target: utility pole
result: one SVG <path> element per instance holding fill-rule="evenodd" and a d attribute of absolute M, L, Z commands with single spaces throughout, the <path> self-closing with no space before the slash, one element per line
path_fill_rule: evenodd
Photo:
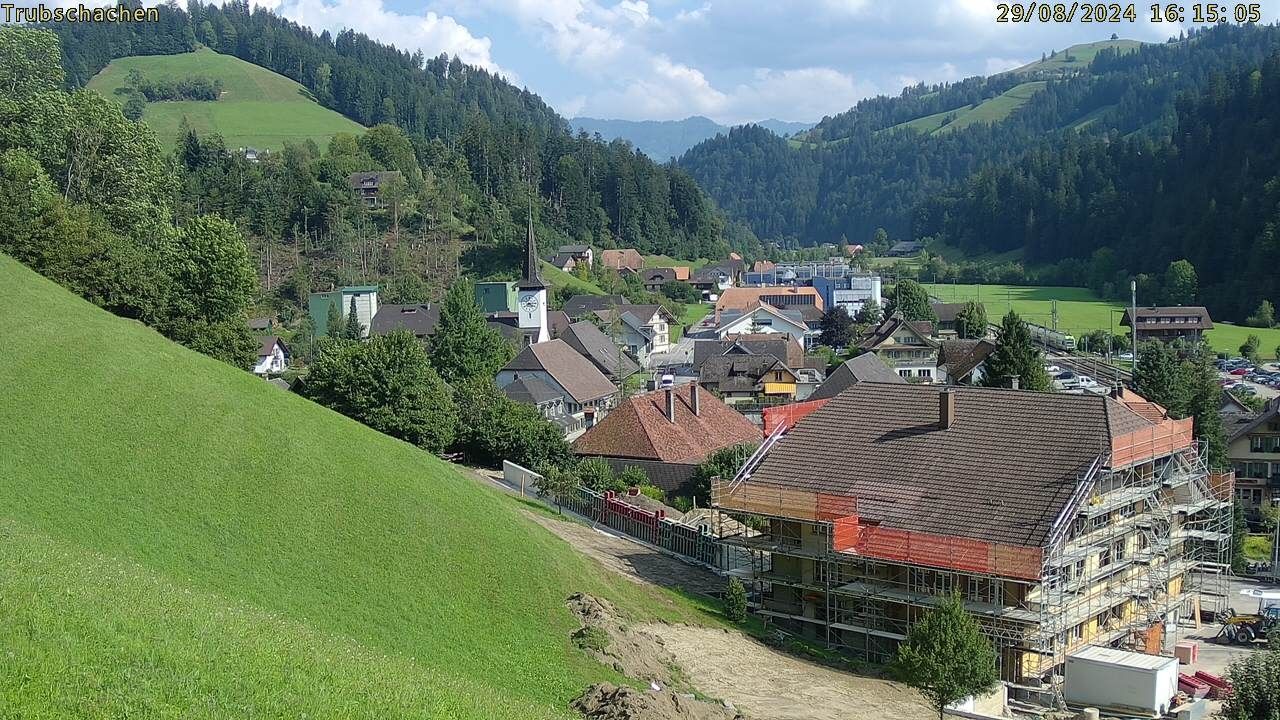
<path fill-rule="evenodd" d="M 1131 341 L 1133 360 L 1133 368 L 1136 376 L 1136 368 L 1138 348 L 1138 342 L 1137 327 L 1138 321 L 1136 311 L 1136 280 L 1131 280 L 1131 310 L 1130 314 L 1132 339 Z"/>

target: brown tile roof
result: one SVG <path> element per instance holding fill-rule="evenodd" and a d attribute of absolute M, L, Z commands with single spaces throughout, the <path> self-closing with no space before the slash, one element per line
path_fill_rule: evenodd
<path fill-rule="evenodd" d="M 803 303 L 814 305 L 820 312 L 823 308 L 823 300 L 817 289 L 809 286 L 773 286 L 771 287 L 729 287 L 720 295 L 715 307 L 717 313 L 729 309 L 746 311 L 763 303 L 768 303 L 785 310 L 795 308 L 798 303 L 782 302 L 782 298 L 810 296 L 813 302 Z M 775 300 L 770 298 L 780 298 Z"/>
<path fill-rule="evenodd" d="M 608 249 L 602 251 L 600 261 L 606 267 L 617 269 L 627 268 L 634 269 L 639 269 L 643 267 L 644 263 L 643 258 L 637 250 L 629 248 L 624 249 Z"/>
<path fill-rule="evenodd" d="M 938 343 L 932 339 L 933 325 L 930 321 L 906 321 L 900 313 L 895 313 L 886 319 L 859 342 L 858 346 L 865 350 L 875 350 L 903 326 L 910 328 L 925 341 L 925 346 L 937 348 Z"/>
<path fill-rule="evenodd" d="M 864 382 L 875 382 L 895 384 L 905 384 L 906 380 L 889 367 L 875 353 L 865 353 L 842 363 L 809 397 L 808 400 L 819 400 L 833 397 L 853 385 Z"/>
<path fill-rule="evenodd" d="M 967 303 L 939 303 L 930 303 L 939 323 L 954 323 L 958 314 L 963 310 Z M 979 303 L 980 307 L 983 304 Z"/>
<path fill-rule="evenodd" d="M 862 383 L 852 386 L 800 421 L 769 453 L 746 483 L 852 495 L 863 520 L 893 528 L 1039 548 L 1075 490 L 1079 476 L 1098 458 L 1109 454 L 1112 439 L 1130 430 L 1151 425 L 1121 403 L 1104 396 L 1045 393 L 969 387 L 954 387 L 955 413 L 953 425 L 944 431 L 938 427 L 940 386 Z"/>
<path fill-rule="evenodd" d="M 629 397 L 573 443 L 573 452 L 580 455 L 627 458 L 675 463 L 697 463 L 717 450 L 742 443 L 759 443 L 761 439 L 760 429 L 704 389 L 699 389 L 699 415 L 692 413 L 690 396 L 693 384 L 675 387 L 676 422 L 668 421 L 665 409 L 665 389 Z"/>
<path fill-rule="evenodd" d="M 588 321 L 580 321 L 571 325 L 559 336 L 575 350 L 594 364 L 605 374 L 615 379 L 629 377 L 640 371 L 640 367 L 635 361 L 596 326 Z"/>
<path fill-rule="evenodd" d="M 952 378 L 965 377 L 987 359 L 996 348 L 995 344 L 986 340 L 944 340 L 940 342 L 937 366 L 945 369 L 948 376 Z"/>
<path fill-rule="evenodd" d="M 724 339 L 703 339 L 695 340 L 692 366 L 696 372 L 708 358 L 729 353 L 771 356 L 794 368 L 802 366 L 805 360 L 803 347 L 790 335 L 783 333 L 747 333 L 728 336 Z"/>
<path fill-rule="evenodd" d="M 1207 309 L 1202 306 L 1163 306 L 1159 307 L 1137 307 L 1137 314 L 1139 321 L 1138 330 L 1167 329 L 1208 330 L 1213 328 L 1213 324 Z M 1122 326 L 1130 326 L 1130 309 L 1126 308 L 1121 320 Z M 1161 322 L 1165 318 L 1193 318 L 1193 322 Z"/>
<path fill-rule="evenodd" d="M 794 376 L 796 372 L 771 355 L 724 355 L 706 359 L 699 369 L 699 381 L 705 385 L 723 392 L 730 390 L 740 391 L 756 389 L 762 377 L 776 367 L 784 370 Z"/>
<path fill-rule="evenodd" d="M 563 340 L 557 339 L 527 346 L 502 369 L 518 371 L 545 371 L 569 393 L 574 402 L 581 404 L 608 396 L 616 392 L 616 388 L 600 370 Z"/>

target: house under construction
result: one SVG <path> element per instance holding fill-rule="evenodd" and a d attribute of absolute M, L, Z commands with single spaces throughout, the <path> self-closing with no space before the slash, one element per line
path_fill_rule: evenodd
<path fill-rule="evenodd" d="M 1161 407 L 1125 391 L 1106 396 L 1024 392 L 1002 389 L 861 383 L 828 400 L 780 408 L 766 425 L 766 441 L 735 478 L 713 483 L 712 506 L 741 523 L 726 523 L 720 535 L 750 561 L 736 571 L 751 581 L 757 611 L 803 635 L 878 662 L 888 661 L 912 625 L 945 595 L 957 592 L 997 648 L 1001 678 L 1026 687 L 1049 688 L 1052 701 L 1067 655 L 1086 645 L 1118 645 L 1155 653 L 1177 635 L 1180 623 L 1197 623 L 1202 602 L 1219 608 L 1225 600 L 1225 571 L 1229 564 L 1233 476 L 1209 472 L 1188 420 L 1171 420 Z"/>

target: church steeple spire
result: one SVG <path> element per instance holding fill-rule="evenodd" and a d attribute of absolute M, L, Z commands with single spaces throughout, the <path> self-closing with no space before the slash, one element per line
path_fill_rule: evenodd
<path fill-rule="evenodd" d="M 525 253 L 522 277 L 517 287 L 521 289 L 545 289 L 545 285 L 540 275 L 539 269 L 540 261 L 537 251 L 532 220 L 532 213 L 530 208 L 528 219 Z"/>

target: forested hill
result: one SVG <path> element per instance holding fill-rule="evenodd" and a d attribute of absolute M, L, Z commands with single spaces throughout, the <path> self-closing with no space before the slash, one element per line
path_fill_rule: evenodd
<path fill-rule="evenodd" d="M 909 87 L 899 96 L 868 99 L 845 113 L 825 119 L 817 127 L 789 142 L 757 129 L 742 128 L 704 142 L 689 151 L 680 161 L 732 218 L 746 222 L 759 237 L 806 245 L 846 238 L 851 242 L 867 242 L 881 226 L 898 239 L 917 235 L 912 221 L 922 204 L 956 189 L 983 166 L 1012 164 L 1033 148 L 1060 143 L 1067 134 L 1120 139 L 1127 136 L 1166 137 L 1173 129 L 1178 94 L 1205 90 L 1214 79 L 1239 67 L 1257 67 L 1280 46 L 1280 30 L 1273 26 L 1221 26 L 1166 43 L 1137 45 L 1131 41 L 1112 41 L 1060 51 L 1019 71 L 943 85 Z"/>
<path fill-rule="evenodd" d="M 696 144 L 730 130 L 729 128 L 703 116 L 692 116 L 681 120 L 654 121 L 650 120 L 640 121 L 575 117 L 569 121 L 575 129 L 602 136 L 606 140 L 625 139 L 654 159 L 662 162 L 679 157 Z M 812 128 L 814 123 L 794 122 L 771 119 L 753 123 L 782 136 L 794 134 Z"/>
<path fill-rule="evenodd" d="M 154 24 L 62 24 L 51 27 L 61 37 L 67 84 L 78 88 L 114 58 L 137 54 L 168 54 L 192 51 L 199 43 L 274 71 L 302 84 L 317 101 L 366 126 L 389 124 L 403 129 L 411 140 L 418 165 L 444 195 L 461 198 L 452 210 L 480 244 L 499 248 L 521 236 L 520 227 L 531 203 L 548 247 L 560 239 L 635 247 L 644 251 L 686 257 L 721 257 L 726 250 L 723 220 L 707 197 L 683 171 L 658 165 L 624 143 L 607 144 L 572 134 L 567 123 L 535 94 L 512 86 L 502 78 L 443 55 L 431 59 L 386 45 L 354 32 L 318 33 L 240 0 L 221 5 L 160 5 L 161 21 Z M 327 232 L 328 208 L 312 199 L 296 198 L 288 215 L 256 223 L 280 233 L 292 229 L 317 235 Z"/>
<path fill-rule="evenodd" d="M 1199 275 L 1200 299 L 1212 309 L 1215 319 L 1244 320 L 1263 300 L 1280 301 L 1280 153 L 1280 54 L 1274 54 L 1257 66 L 1243 66 L 1211 79 L 1204 89 L 1178 101 L 1175 131 L 1167 138 L 1068 138 L 1066 143 L 1038 148 L 1017 163 L 984 169 L 961 187 L 930 203 L 919 231 L 945 237 L 949 243 L 975 253 L 1024 247 L 1028 264 L 1055 263 L 1056 282 L 1126 290 L 1130 273 L 1154 273 L 1171 261 L 1188 258 Z"/>

